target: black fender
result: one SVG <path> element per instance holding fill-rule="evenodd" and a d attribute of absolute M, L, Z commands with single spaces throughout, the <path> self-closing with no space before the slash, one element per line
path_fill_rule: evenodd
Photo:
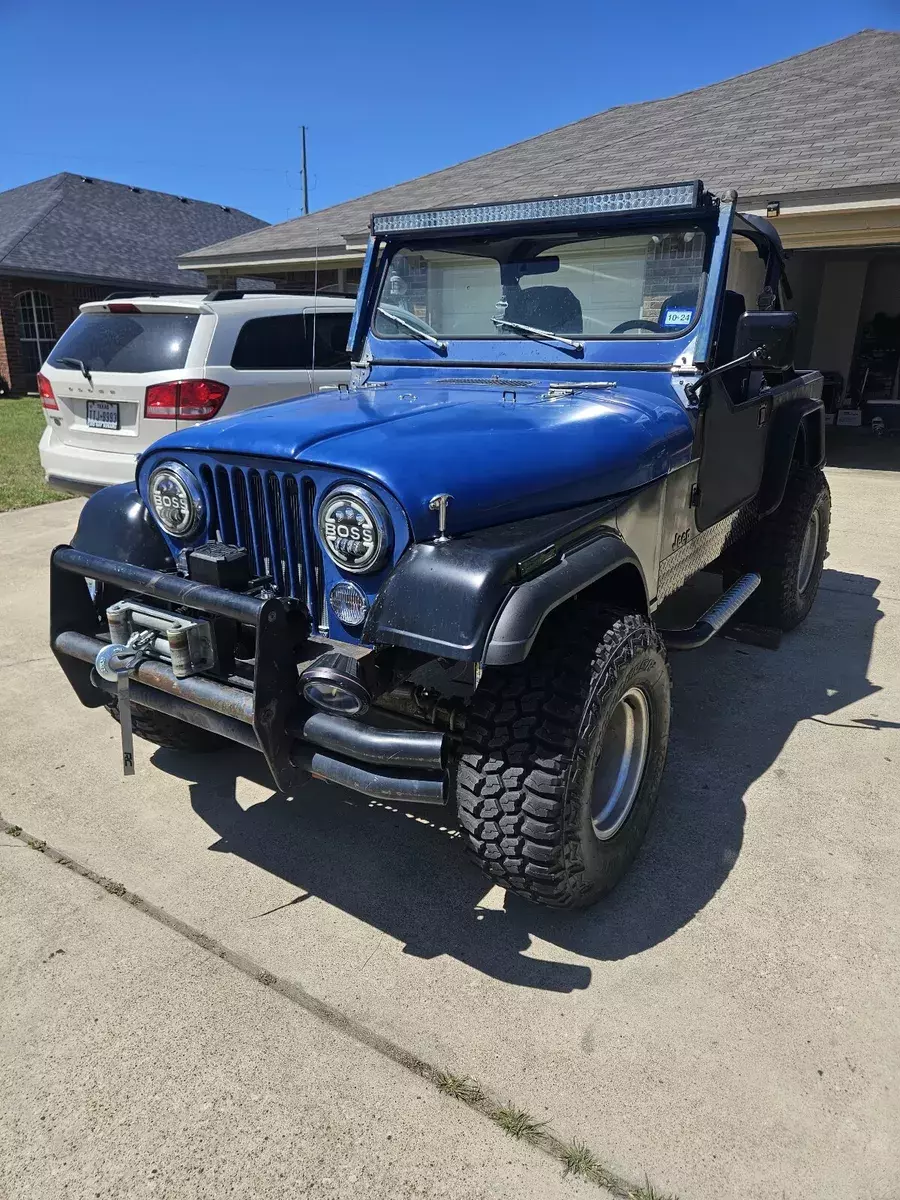
<path fill-rule="evenodd" d="M 483 661 L 487 665 L 507 665 L 523 661 L 527 656 L 544 620 L 558 606 L 615 571 L 624 568 L 631 578 L 623 588 L 623 600 L 632 603 L 636 586 L 643 592 L 639 606 L 647 612 L 647 589 L 639 561 L 620 536 L 611 530 L 587 545 L 564 554 L 559 564 L 544 574 L 522 584 L 511 592 L 499 613 L 486 645 Z"/>
<path fill-rule="evenodd" d="M 362 642 L 379 645 L 393 645 L 439 657 L 497 664 L 524 660 L 545 616 L 561 603 L 616 568 L 628 565 L 646 595 L 641 566 L 616 529 L 616 510 L 622 503 L 622 496 L 596 504 L 499 526 L 442 542 L 413 544 L 403 555 L 373 604 L 362 633 Z"/>
<path fill-rule="evenodd" d="M 174 567 L 172 555 L 158 527 L 132 483 L 124 483 L 103 488 L 88 499 L 81 512 L 76 532 L 72 540 L 73 547 L 86 553 L 152 569 L 165 570 Z"/>
<path fill-rule="evenodd" d="M 793 462 L 798 459 L 803 466 L 818 467 L 824 462 L 825 452 L 824 409 L 820 399 L 821 381 L 819 376 L 819 387 L 791 397 L 776 405 L 772 413 L 772 426 L 769 432 L 765 465 L 757 497 L 758 516 L 762 517 L 775 510 L 781 503 Z"/>

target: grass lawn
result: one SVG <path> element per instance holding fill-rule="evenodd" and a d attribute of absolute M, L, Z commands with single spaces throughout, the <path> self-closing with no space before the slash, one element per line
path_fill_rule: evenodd
<path fill-rule="evenodd" d="M 38 456 L 38 442 L 45 426 L 40 399 L 32 396 L 14 399 L 0 399 L 0 512 L 57 501 L 66 497 L 46 487 Z"/>

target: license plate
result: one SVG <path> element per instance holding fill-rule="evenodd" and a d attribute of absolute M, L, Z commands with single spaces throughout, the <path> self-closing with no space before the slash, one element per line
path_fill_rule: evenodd
<path fill-rule="evenodd" d="M 119 405 L 115 403 L 96 401 L 87 401 L 87 427 L 117 430 L 119 426 Z"/>

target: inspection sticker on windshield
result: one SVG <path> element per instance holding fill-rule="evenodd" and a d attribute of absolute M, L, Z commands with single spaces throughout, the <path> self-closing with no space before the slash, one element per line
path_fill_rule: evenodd
<path fill-rule="evenodd" d="M 689 326 L 692 322 L 694 318 L 694 310 L 691 308 L 672 308 L 667 311 L 665 315 L 664 322 L 664 327 L 682 327 Z"/>

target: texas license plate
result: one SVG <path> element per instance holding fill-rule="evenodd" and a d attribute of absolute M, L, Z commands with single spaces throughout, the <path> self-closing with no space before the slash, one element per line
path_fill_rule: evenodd
<path fill-rule="evenodd" d="M 87 427 L 115 430 L 119 428 L 119 405 L 115 403 L 96 401 L 87 401 Z"/>

